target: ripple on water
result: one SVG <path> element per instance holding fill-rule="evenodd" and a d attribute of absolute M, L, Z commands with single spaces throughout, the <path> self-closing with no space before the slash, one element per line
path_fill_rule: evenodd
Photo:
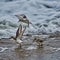
<path fill-rule="evenodd" d="M 0 52 L 3 52 L 9 48 L 6 47 L 0 47 Z"/>

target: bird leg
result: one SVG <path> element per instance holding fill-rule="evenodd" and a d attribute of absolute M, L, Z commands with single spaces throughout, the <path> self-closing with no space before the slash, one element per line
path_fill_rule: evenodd
<path fill-rule="evenodd" d="M 18 48 L 22 48 L 21 43 L 20 43 L 18 47 Z"/>

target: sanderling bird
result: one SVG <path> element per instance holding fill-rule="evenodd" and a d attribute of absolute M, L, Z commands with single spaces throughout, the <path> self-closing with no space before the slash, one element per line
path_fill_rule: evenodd
<path fill-rule="evenodd" d="M 20 44 L 20 48 L 21 47 L 22 37 L 27 27 L 29 27 L 29 24 L 32 24 L 33 25 L 29 20 L 26 16 L 25 14 L 17 14 L 19 15 L 14 15 L 19 19 L 18 23 L 19 21 L 19 26 L 16 32 L 16 37 L 12 37 L 14 36 L 10 37 L 13 38 L 16 42 Z M 34 27 L 35 26 L 33 26 L 33 27 Z"/>
<path fill-rule="evenodd" d="M 16 32 L 16 36 L 15 37 L 11 36 L 11 38 L 13 38 L 20 46 L 21 48 L 21 43 L 23 42 L 22 39 L 23 34 L 25 31 L 28 26 L 29 28 L 29 21 L 25 15 L 23 14 L 19 15 L 15 15 L 17 18 L 18 16 L 19 22 L 18 20 L 19 24 L 18 28 Z"/>

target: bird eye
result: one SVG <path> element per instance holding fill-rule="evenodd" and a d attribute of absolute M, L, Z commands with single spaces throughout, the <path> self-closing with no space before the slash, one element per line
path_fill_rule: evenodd
<path fill-rule="evenodd" d="M 26 18 L 26 16 L 23 16 L 23 18 Z"/>

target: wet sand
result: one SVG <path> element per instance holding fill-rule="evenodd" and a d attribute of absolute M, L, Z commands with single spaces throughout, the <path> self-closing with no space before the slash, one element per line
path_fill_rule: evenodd
<path fill-rule="evenodd" d="M 40 48 L 35 44 L 33 44 L 32 39 L 32 37 L 25 37 L 23 40 L 22 46 L 21 50 L 19 47 L 18 49 L 18 46 L 15 41 L 7 39 L 4 39 L 0 40 L 0 60 L 60 60 L 60 37 L 56 38 L 55 37 L 53 38 L 47 38 L 44 42 L 44 43 L 43 47 L 40 47 Z M 1 48 L 5 49 L 5 50 L 1 52 Z"/>

